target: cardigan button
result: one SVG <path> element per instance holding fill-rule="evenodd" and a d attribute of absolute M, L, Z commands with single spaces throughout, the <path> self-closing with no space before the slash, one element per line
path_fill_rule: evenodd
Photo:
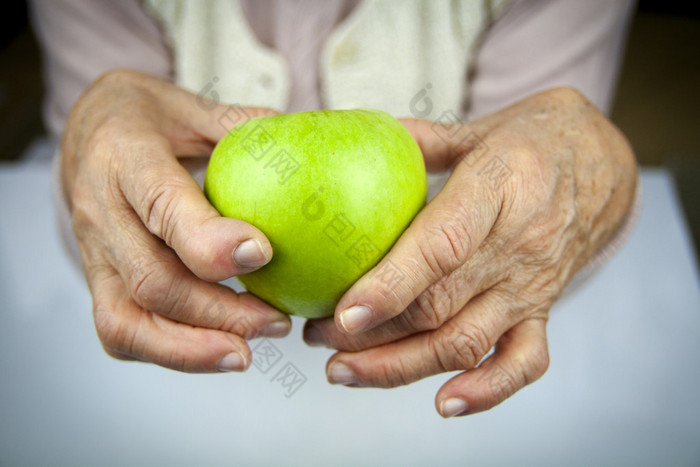
<path fill-rule="evenodd" d="M 341 65 L 351 63 L 356 61 L 358 53 L 356 43 L 349 41 L 339 43 L 333 52 L 331 59 L 331 63 L 334 65 Z"/>
<path fill-rule="evenodd" d="M 274 78 L 270 75 L 266 73 L 262 73 L 258 78 L 258 83 L 263 87 L 267 89 L 268 89 L 274 86 L 275 82 Z"/>

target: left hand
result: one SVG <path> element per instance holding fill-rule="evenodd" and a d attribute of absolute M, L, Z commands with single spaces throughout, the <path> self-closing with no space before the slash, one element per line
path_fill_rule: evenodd
<path fill-rule="evenodd" d="M 337 304 L 335 319 L 309 320 L 303 333 L 308 344 L 320 344 L 341 350 L 330 358 L 326 368 L 329 382 L 351 386 L 394 387 L 447 371 L 466 370 L 446 382 L 436 395 L 435 407 L 444 418 L 490 409 L 542 375 L 550 364 L 545 331 L 549 310 L 570 279 L 616 232 L 632 205 L 638 174 L 633 154 L 624 136 L 579 92 L 568 88 L 556 88 L 533 96 L 473 122 L 445 127 L 426 120 L 410 119 L 403 121 L 421 147 L 429 171 L 454 170 L 442 191 L 416 218 L 381 262 L 352 286 Z M 495 345 L 493 354 L 477 365 Z"/>

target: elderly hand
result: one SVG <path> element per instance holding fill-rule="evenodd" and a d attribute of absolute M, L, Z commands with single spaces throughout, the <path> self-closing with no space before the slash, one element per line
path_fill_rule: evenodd
<path fill-rule="evenodd" d="M 131 71 L 114 71 L 101 76 L 83 95 L 73 109 L 67 123 L 62 148 L 61 171 L 65 195 L 72 210 L 73 226 L 81 253 L 83 268 L 93 297 L 95 328 L 106 352 L 114 358 L 152 362 L 173 369 L 190 372 L 244 371 L 251 362 L 251 351 L 244 340 L 260 335 L 279 336 L 289 333 L 290 318 L 247 293 L 239 294 L 215 282 L 239 274 L 249 272 L 267 263 L 272 255 L 271 245 L 261 231 L 243 221 L 221 218 L 176 156 L 208 156 L 216 142 L 227 133 L 223 124 L 243 115 L 253 117 L 273 113 L 267 109 L 227 107 L 188 92 L 155 77 Z"/>
<path fill-rule="evenodd" d="M 633 154 L 624 137 L 583 95 L 569 88 L 557 88 L 538 94 L 471 123 L 443 126 L 424 120 L 412 119 L 404 121 L 423 151 L 429 171 L 453 170 L 445 187 L 417 217 L 381 262 L 352 286 L 339 302 L 334 319 L 307 321 L 304 339 L 311 345 L 325 345 L 340 350 L 326 364 L 329 382 L 355 386 L 394 387 L 447 371 L 466 370 L 446 382 L 436 395 L 435 407 L 443 417 L 468 414 L 490 409 L 546 372 L 549 361 L 545 328 L 549 310 L 575 272 L 616 232 L 632 205 L 638 175 Z"/>

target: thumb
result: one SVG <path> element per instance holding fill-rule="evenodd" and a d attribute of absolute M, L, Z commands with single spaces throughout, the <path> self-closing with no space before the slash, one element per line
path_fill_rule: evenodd
<path fill-rule="evenodd" d="M 501 202 L 500 195 L 479 181 L 475 171 L 461 170 L 454 173 L 440 193 L 419 213 L 390 250 L 375 267 L 359 279 L 343 296 L 336 307 L 335 320 L 337 328 L 349 334 L 355 334 L 369 330 L 399 315 L 430 286 L 451 274 L 473 256 L 490 233 L 499 215 Z M 428 316 L 430 321 L 439 320 L 439 316 Z M 457 303 L 449 303 L 449 307 L 455 307 Z"/>
<path fill-rule="evenodd" d="M 245 107 L 220 103 L 218 93 L 206 86 L 197 95 L 169 82 L 160 82 L 158 86 L 152 85 L 151 92 L 155 95 L 163 116 L 161 123 L 162 136 L 151 133 L 146 145 L 133 148 L 134 152 L 150 147 L 149 157 L 127 158 L 130 162 L 120 174 L 119 185 L 126 198 L 150 232 L 163 240 L 171 247 L 190 270 L 203 280 L 218 281 L 254 270 L 270 261 L 272 249 L 267 237 L 257 228 L 241 220 L 222 217 L 209 202 L 196 182 L 175 155 L 208 156 L 216 143 L 233 128 L 253 118 L 277 114 L 275 110 L 262 107 Z M 142 80 L 155 79 L 143 75 Z"/>
<path fill-rule="evenodd" d="M 201 115 L 195 123 L 200 131 L 202 135 L 215 141 L 220 140 L 232 129 L 251 119 L 266 116 L 271 116 L 280 113 L 273 109 L 264 107 L 248 107 L 236 105 L 218 104 L 210 110 L 204 109 L 198 106 L 198 111 L 204 111 L 206 115 Z"/>
<path fill-rule="evenodd" d="M 269 262 L 272 256 L 272 249 L 268 240 L 260 230 L 241 220 L 221 217 L 214 207 L 208 202 L 197 183 L 171 152 L 171 146 L 167 139 L 160 135 L 149 135 L 145 141 L 131 142 L 134 147 L 123 147 L 125 151 L 136 154 L 147 149 L 145 157 L 123 157 L 124 168 L 118 172 L 118 182 L 120 190 L 148 230 L 170 246 L 190 270 L 204 281 L 221 281 L 232 276 L 249 272 Z"/>
<path fill-rule="evenodd" d="M 265 107 L 240 106 L 221 102 L 218 94 L 211 82 L 196 94 L 170 83 L 154 89 L 159 101 L 163 107 L 163 111 L 166 116 L 166 134 L 169 138 L 175 153 L 181 155 L 208 155 L 213 145 L 226 135 L 231 129 L 251 119 L 264 116 L 276 115 L 278 111 Z M 201 145 L 201 143 L 209 143 L 209 151 L 189 151 L 183 148 L 191 148 L 188 144 Z"/>
<path fill-rule="evenodd" d="M 423 154 L 427 170 L 432 173 L 445 171 L 453 167 L 459 162 L 466 159 L 468 163 L 475 163 L 488 151 L 488 147 L 484 141 L 491 130 L 490 119 L 483 118 L 470 122 L 464 122 L 457 120 L 446 122 L 415 118 L 402 118 L 401 122 L 409 131 L 419 146 Z"/>

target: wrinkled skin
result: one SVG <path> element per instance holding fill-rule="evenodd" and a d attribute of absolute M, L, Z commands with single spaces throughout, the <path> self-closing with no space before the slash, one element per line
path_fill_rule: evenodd
<path fill-rule="evenodd" d="M 393 387 L 446 371 L 463 370 L 436 393 L 436 410 L 445 417 L 488 410 L 542 375 L 548 366 L 546 326 L 549 310 L 569 280 L 616 232 L 631 207 L 637 180 L 636 163 L 625 137 L 577 91 L 559 87 L 533 96 L 498 112 L 456 128 L 437 127 L 430 121 L 411 119 L 403 121 L 421 147 L 429 171 L 452 171 L 445 188 L 416 218 L 383 261 L 358 281 L 341 299 L 334 318 L 308 321 L 304 332 L 307 343 L 339 349 L 327 365 L 328 381 L 355 386 Z M 115 358 L 150 362 L 185 372 L 245 370 L 252 360 L 246 338 L 287 335 L 290 318 L 249 294 L 239 294 L 214 282 L 259 268 L 271 259 L 272 251 L 263 233 L 241 220 L 220 218 L 182 164 L 181 156 L 206 157 L 228 129 L 221 125 L 220 116 L 234 108 L 206 101 L 163 80 L 132 71 L 114 71 L 100 77 L 83 95 L 69 116 L 62 147 L 61 175 L 88 284 L 93 297 L 96 331 L 107 353 Z M 246 108 L 245 115 L 253 117 L 274 113 L 268 109 Z M 260 247 L 234 254 L 247 239 Z M 365 313 L 346 314 L 345 309 L 361 306 Z M 386 280 L 388 270 L 398 279 Z M 495 351 L 477 367 L 493 347 Z"/>
<path fill-rule="evenodd" d="M 465 370 L 445 383 L 436 396 L 436 410 L 445 417 L 469 414 L 491 408 L 545 373 L 549 362 L 546 333 L 549 310 L 570 279 L 619 228 L 634 201 L 638 168 L 626 139 L 583 95 L 569 88 L 556 88 L 533 96 L 459 128 L 434 127 L 431 122 L 412 119 L 403 121 L 422 149 L 429 170 L 438 171 L 454 168 L 446 185 L 436 198 L 419 214 L 385 258 L 353 286 L 339 302 L 334 318 L 306 322 L 305 339 L 310 345 L 324 345 L 341 350 L 328 360 L 328 381 L 352 386 L 395 387 L 446 371 Z M 387 280 L 386 270 L 393 271 L 398 280 Z M 464 134 L 471 134 L 472 145 L 463 143 Z M 494 353 L 478 365 L 493 347 Z"/>
<path fill-rule="evenodd" d="M 97 333 L 107 353 L 117 359 L 140 360 L 187 372 L 240 371 L 248 368 L 252 356 L 245 340 L 259 335 L 282 336 L 290 330 L 290 318 L 248 293 L 239 294 L 214 282 L 257 269 L 272 258 L 271 246 L 260 230 L 239 220 L 222 218 L 206 199 L 201 190 L 176 156 L 208 157 L 215 144 L 228 131 L 218 119 L 231 108 L 201 99 L 167 82 L 148 75 L 129 71 L 113 71 L 102 76 L 82 95 L 69 116 L 62 146 L 61 172 L 65 194 L 72 211 L 73 224 L 88 285 L 93 297 L 93 311 Z M 255 240 L 245 254 L 234 257 L 233 251 L 246 240 Z M 246 108 L 249 118 L 274 113 L 268 109 Z"/>

